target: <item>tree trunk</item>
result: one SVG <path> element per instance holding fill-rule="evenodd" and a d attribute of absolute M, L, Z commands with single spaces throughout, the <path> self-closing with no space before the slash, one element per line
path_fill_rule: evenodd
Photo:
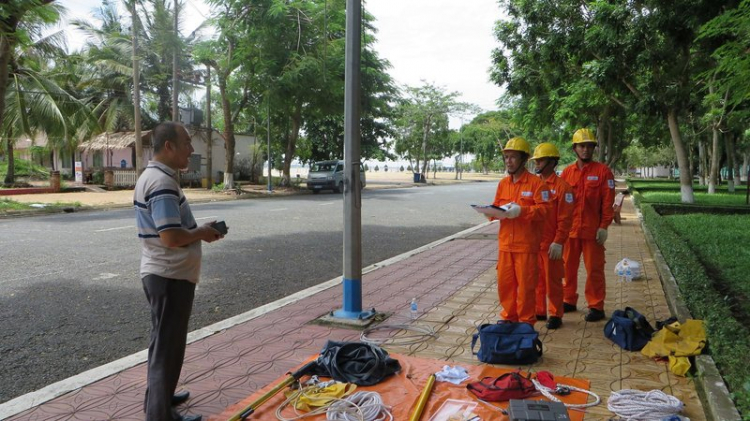
<path fill-rule="evenodd" d="M 681 198 L 683 203 L 694 203 L 694 197 L 692 183 L 692 174 L 689 173 L 689 164 L 687 158 L 687 152 L 680 133 L 677 119 L 676 110 L 669 108 L 667 117 L 669 129 L 671 137 L 675 150 L 680 172 Z"/>
<path fill-rule="evenodd" d="M 712 125 L 712 145 L 710 165 L 708 189 L 708 194 L 715 194 L 718 181 L 721 155 L 720 144 L 720 131 L 717 122 Z"/>
<path fill-rule="evenodd" d="M 702 186 L 706 185 L 706 179 L 705 175 L 706 175 L 705 165 L 706 159 L 705 154 L 706 156 L 706 149 L 702 140 L 698 139 L 698 155 L 699 169 L 698 173 L 699 177 L 699 185 Z"/>
<path fill-rule="evenodd" d="M 212 163 L 213 155 L 212 157 L 213 141 L 212 135 L 213 129 L 212 130 L 211 89 L 211 67 L 206 64 L 206 70 L 207 74 L 206 79 L 206 128 L 207 126 L 206 137 L 206 167 L 207 189 L 211 190 L 213 186 L 213 170 Z"/>
<path fill-rule="evenodd" d="M 607 148 L 606 160 L 600 162 L 606 162 L 608 166 L 612 169 L 614 168 L 614 164 L 619 157 L 619 153 L 614 152 L 614 132 L 612 129 L 612 123 L 610 118 L 607 123 L 607 137 L 606 150 Z"/>
<path fill-rule="evenodd" d="M 735 164 L 736 160 L 735 158 L 734 137 L 734 133 L 730 131 L 725 136 L 725 147 L 727 158 L 727 163 L 728 175 L 727 180 L 728 192 L 735 192 Z"/>
<path fill-rule="evenodd" d="M 6 139 L 6 154 L 8 162 L 7 171 L 4 181 L 5 186 L 12 186 L 15 182 L 15 177 L 14 154 L 13 148 L 14 144 L 13 139 L 9 138 Z"/>
<path fill-rule="evenodd" d="M 607 145 L 605 145 L 605 141 L 607 133 L 607 129 L 609 124 L 610 106 L 606 105 L 602 113 L 597 124 L 597 131 L 596 135 L 599 148 L 598 155 L 598 162 L 606 162 L 607 150 Z"/>
<path fill-rule="evenodd" d="M 291 185 L 291 177 L 290 173 L 291 163 L 295 155 L 296 149 L 296 143 L 299 137 L 299 132 L 301 127 L 302 121 L 301 113 L 302 109 L 302 103 L 298 100 L 295 105 L 292 117 L 292 124 L 291 133 L 287 142 L 283 165 L 283 173 L 280 185 L 287 187 Z"/>
<path fill-rule="evenodd" d="M 218 82 L 220 91 L 222 107 L 222 113 L 224 121 L 224 129 L 225 149 L 226 153 L 225 158 L 224 189 L 234 189 L 234 181 L 233 177 L 234 167 L 235 141 L 233 123 L 231 109 L 231 105 L 227 93 L 227 75 L 218 72 Z"/>
<path fill-rule="evenodd" d="M 3 127 L 3 122 L 5 106 L 5 97 L 9 72 L 10 53 L 11 49 L 10 41 L 8 36 L 0 36 L 0 127 Z M 8 162 L 8 168 L 4 182 L 7 185 L 14 183 L 14 163 L 12 149 L 13 144 L 12 140 L 9 136 L 6 140 L 6 151 Z"/>
<path fill-rule="evenodd" d="M 423 167 L 421 173 L 427 178 L 427 169 L 429 161 L 427 154 L 427 145 L 428 135 L 430 124 L 430 117 L 427 117 L 424 124 L 423 131 L 422 154 L 423 152 Z"/>
<path fill-rule="evenodd" d="M 688 145 L 688 156 L 690 171 L 691 174 L 694 174 L 695 172 L 694 155 L 695 157 L 695 149 L 692 145 Z"/>

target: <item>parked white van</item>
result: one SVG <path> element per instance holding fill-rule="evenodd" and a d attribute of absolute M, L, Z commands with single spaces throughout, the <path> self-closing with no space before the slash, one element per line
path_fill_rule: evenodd
<path fill-rule="evenodd" d="M 308 174 L 306 182 L 307 188 L 316 194 L 323 190 L 331 190 L 335 193 L 341 193 L 344 189 L 344 166 L 345 162 L 342 160 L 331 160 L 328 161 L 315 162 Z M 365 174 L 363 165 L 360 165 L 360 186 L 363 190 L 366 184 Z"/>

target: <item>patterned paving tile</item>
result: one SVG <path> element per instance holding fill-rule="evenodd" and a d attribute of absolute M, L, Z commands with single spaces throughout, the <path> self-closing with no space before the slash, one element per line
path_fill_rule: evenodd
<path fill-rule="evenodd" d="M 363 281 L 364 304 L 393 315 L 384 323 L 411 323 L 431 328 L 437 333 L 437 337 L 411 345 L 383 345 L 388 351 L 435 359 L 461 365 L 480 365 L 470 348 L 471 336 L 482 323 L 495 323 L 500 310 L 496 284 L 496 223 L 481 229 L 474 234 L 487 234 L 486 239 L 455 240 L 365 275 Z M 321 349 L 326 340 L 358 340 L 358 331 L 308 324 L 315 317 L 340 307 L 342 297 L 340 288 L 331 288 L 189 345 L 180 386 L 191 390 L 192 400 L 179 408 L 186 413 L 216 414 L 282 375 Z M 605 403 L 586 411 L 586 419 L 605 420 L 613 416 L 606 408 L 606 398 L 613 392 L 625 388 L 666 390 L 684 401 L 690 420 L 704 421 L 705 417 L 692 380 L 671 375 L 663 365 L 635 352 L 624 351 L 602 336 L 603 323 L 584 322 L 585 310 L 585 271 L 582 264 L 579 273 L 579 312 L 565 314 L 562 328 L 552 331 L 537 323 L 545 354 L 530 370 L 548 370 L 557 375 L 591 380 L 591 390 L 600 395 Z M 623 225 L 611 227 L 606 256 L 607 293 L 606 312 L 631 305 L 653 322 L 670 316 L 653 261 L 644 240 L 630 202 L 626 202 Z M 16 415 L 10 420 L 142 420 L 142 398 L 145 387 L 145 366 L 141 364 Z M 614 274 L 614 266 L 623 256 L 642 262 L 644 277 L 632 282 L 618 281 Z M 377 333 L 377 339 L 407 340 L 412 333 L 402 329 Z M 417 297 L 420 309 L 419 320 L 409 320 L 408 305 L 411 297 Z"/>

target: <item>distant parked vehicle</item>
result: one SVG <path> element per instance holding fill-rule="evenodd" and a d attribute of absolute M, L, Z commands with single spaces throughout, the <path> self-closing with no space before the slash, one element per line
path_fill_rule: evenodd
<path fill-rule="evenodd" d="M 323 190 L 331 190 L 335 193 L 341 193 L 344 189 L 344 160 L 331 160 L 329 161 L 321 161 L 314 164 L 308 174 L 306 182 L 307 188 L 316 194 Z M 363 165 L 360 165 L 360 188 L 363 189 L 366 184 L 365 174 Z"/>

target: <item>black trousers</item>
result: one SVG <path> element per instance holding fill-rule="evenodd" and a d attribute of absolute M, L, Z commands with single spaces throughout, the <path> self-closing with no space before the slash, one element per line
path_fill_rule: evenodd
<path fill-rule="evenodd" d="M 147 387 L 144 406 L 147 421 L 170 421 L 181 418 L 171 405 L 171 399 L 176 389 L 184 359 L 188 329 L 188 325 L 194 298 L 195 284 L 184 280 L 169 279 L 155 275 L 148 275 L 142 278 L 143 287 L 151 309 L 151 336 L 148 350 L 147 377 Z"/>

